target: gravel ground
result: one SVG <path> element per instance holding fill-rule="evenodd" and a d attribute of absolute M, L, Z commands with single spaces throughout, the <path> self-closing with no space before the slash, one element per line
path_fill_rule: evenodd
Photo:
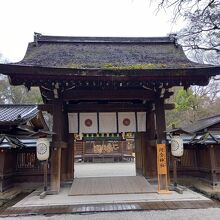
<path fill-rule="evenodd" d="M 134 162 L 126 162 L 124 163 L 75 163 L 75 176 L 76 178 L 85 177 L 98 177 L 117 176 L 134 176 L 136 175 L 135 164 Z"/>
<path fill-rule="evenodd" d="M 105 213 L 92 214 L 80 215 L 64 215 L 44 216 L 40 216 L 20 217 L 16 217 L 4 218 L 2 219 L 9 220 L 44 220 L 61 220 L 59 219 L 66 220 L 114 220 L 128 220 L 132 219 L 143 220 L 171 220 L 169 219 L 176 220 L 219 220 L 220 218 L 220 208 L 210 208 L 208 209 L 189 209 L 162 211 L 144 211 L 138 212 L 140 211 L 132 212 L 127 212 Z"/>

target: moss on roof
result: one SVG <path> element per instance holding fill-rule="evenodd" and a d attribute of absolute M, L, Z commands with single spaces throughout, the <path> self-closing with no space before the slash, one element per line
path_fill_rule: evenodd
<path fill-rule="evenodd" d="M 151 69 L 162 68 L 166 68 L 167 66 L 167 64 L 159 64 L 147 63 L 139 64 L 125 65 L 115 64 L 107 63 L 109 64 L 104 64 L 100 66 L 99 67 L 99 68 L 109 70 L 130 70 L 134 69 L 138 70 L 139 69 Z M 95 68 L 99 65 L 91 64 L 74 64 L 72 63 L 67 65 L 68 68 Z"/>
<path fill-rule="evenodd" d="M 120 43 L 104 42 L 100 43 L 88 42 L 81 42 L 79 38 L 78 41 L 68 43 L 59 41 L 57 42 L 47 40 L 46 42 L 40 42 L 36 45 L 34 42 L 29 44 L 25 57 L 19 64 L 28 65 L 50 67 L 86 68 L 117 69 L 150 69 L 173 68 L 199 67 L 203 66 L 189 61 L 185 55 L 181 47 L 177 47 L 173 41 L 164 43 L 160 41 L 151 43 L 145 42 Z"/>

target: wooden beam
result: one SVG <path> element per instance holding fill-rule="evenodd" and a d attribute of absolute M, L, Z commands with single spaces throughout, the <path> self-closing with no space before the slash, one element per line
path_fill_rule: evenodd
<path fill-rule="evenodd" d="M 165 103 L 164 105 L 164 109 L 167 110 L 171 110 L 175 109 L 175 103 Z"/>
<path fill-rule="evenodd" d="M 100 90 L 102 89 L 96 90 L 80 90 L 76 89 L 78 90 L 72 90 L 64 91 L 62 94 L 63 100 L 66 101 L 82 100 L 83 101 L 88 100 L 93 101 L 100 100 L 104 100 L 108 101 L 113 100 L 148 100 L 146 101 L 154 100 L 156 94 L 152 91 L 148 91 L 143 89 L 134 89 L 114 90 Z M 42 92 L 43 96 L 48 98 L 50 100 L 57 98 L 53 95 L 55 94 L 51 91 L 46 91 Z"/>
<path fill-rule="evenodd" d="M 82 103 L 81 104 L 71 105 L 67 105 L 67 108 L 68 112 L 107 112 L 118 112 L 123 111 L 127 112 L 132 111 L 145 111 L 149 110 L 149 108 L 147 104 L 136 104 L 120 103 L 102 104 L 98 104 L 90 103 L 92 104 L 84 103 L 86 104 Z"/>
<path fill-rule="evenodd" d="M 117 112 L 123 111 L 127 112 L 132 111 L 136 112 L 139 111 L 147 111 L 151 108 L 148 103 L 144 104 L 139 104 L 119 103 L 110 103 L 106 104 L 92 103 L 81 103 L 77 104 L 66 104 L 66 111 L 69 112 L 98 112 L 96 111 L 103 112 L 110 112 L 119 111 Z M 46 111 L 52 113 L 52 104 L 40 104 L 39 106 L 38 104 L 38 109 L 42 111 Z M 170 110 L 175 109 L 175 104 L 173 103 L 165 103 L 164 106 L 165 110 Z"/>
<path fill-rule="evenodd" d="M 36 107 L 38 107 L 38 110 L 43 111 L 49 112 L 52 113 L 53 111 L 53 105 L 51 104 L 40 104 Z"/>
<path fill-rule="evenodd" d="M 134 80 L 147 81 L 164 82 L 164 83 L 168 82 L 173 85 L 179 85 L 180 81 L 183 85 L 185 83 L 189 85 L 207 85 L 211 76 L 219 75 L 219 68 L 217 65 L 216 67 L 210 66 L 198 68 L 183 68 L 173 69 L 169 68 L 157 69 L 96 69 L 93 68 L 89 69 L 82 68 L 82 69 L 67 68 L 49 67 L 29 66 L 13 64 L 0 64 L 0 69 L 2 74 L 10 75 L 12 85 L 17 85 L 22 84 L 25 82 L 31 82 L 38 86 L 42 85 L 42 81 L 55 80 L 68 80 L 72 79 L 75 80 L 82 79 L 86 80 L 90 79 L 94 80 L 95 79 L 99 80 L 106 79 L 104 80 L 127 81 Z"/>
<path fill-rule="evenodd" d="M 65 101 L 76 100 L 153 100 L 155 96 L 154 92 L 150 91 L 134 89 L 130 89 L 130 90 L 85 90 L 70 90 L 63 93 L 63 98 Z"/>

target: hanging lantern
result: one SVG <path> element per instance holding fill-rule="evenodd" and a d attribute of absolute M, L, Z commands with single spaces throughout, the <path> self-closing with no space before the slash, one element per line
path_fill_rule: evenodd
<path fill-rule="evenodd" d="M 179 157 L 183 156 L 183 141 L 181 137 L 179 136 L 173 136 L 171 139 L 171 152 L 173 156 L 178 157 Z"/>
<path fill-rule="evenodd" d="M 47 160 L 49 157 L 49 148 L 50 144 L 48 139 L 46 138 L 39 138 L 37 141 L 36 145 L 37 159 L 41 161 Z"/>

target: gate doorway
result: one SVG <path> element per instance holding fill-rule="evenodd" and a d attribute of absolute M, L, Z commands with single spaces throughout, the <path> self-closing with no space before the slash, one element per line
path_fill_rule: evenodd
<path fill-rule="evenodd" d="M 88 135 L 86 134 L 82 140 L 76 140 L 74 143 L 74 166 L 75 170 L 74 174 L 75 178 L 90 177 L 99 177 L 122 176 L 136 176 L 135 159 L 135 143 L 134 134 L 123 134 L 123 138 L 121 134 L 103 134 L 99 137 L 96 135 Z"/>
<path fill-rule="evenodd" d="M 151 164 L 145 160 L 150 157 L 146 156 L 146 149 L 147 139 L 146 132 L 132 133 L 116 134 L 114 140 L 113 135 L 103 134 L 103 141 L 93 135 L 84 135 L 83 140 L 75 140 L 74 144 L 75 162 L 74 166 L 75 168 L 74 176 L 75 178 L 70 189 L 69 194 L 70 196 L 85 195 L 97 195 L 120 194 L 152 193 L 157 191 L 156 186 L 149 183 L 149 182 L 146 178 L 147 168 L 145 168 L 146 164 Z M 88 140 L 92 138 L 94 140 Z"/>
<path fill-rule="evenodd" d="M 82 140 L 74 140 L 74 162 L 75 160 L 74 169 L 74 178 L 85 177 L 93 177 L 116 176 L 143 176 L 152 179 L 156 179 L 157 175 L 156 154 L 155 142 L 153 140 L 149 140 L 149 135 L 145 132 L 138 132 L 134 133 L 123 134 L 124 139 L 113 139 L 113 138 L 102 140 L 95 138 L 93 140 L 89 140 L 89 138 Z"/>

